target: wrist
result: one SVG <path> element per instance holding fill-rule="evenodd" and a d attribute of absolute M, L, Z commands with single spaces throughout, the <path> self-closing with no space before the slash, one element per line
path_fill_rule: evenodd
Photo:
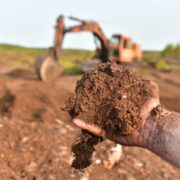
<path fill-rule="evenodd" d="M 158 137 L 156 137 L 159 132 L 159 127 L 158 125 L 160 120 L 165 118 L 171 114 L 171 112 L 165 109 L 162 109 L 160 105 L 152 110 L 150 114 L 147 118 L 146 123 L 144 125 L 142 132 L 142 147 L 143 147 L 152 151 L 154 149 L 156 149 L 156 147 L 153 147 L 157 144 L 154 144 L 154 140 Z"/>
<path fill-rule="evenodd" d="M 171 163 L 179 167 L 180 167 L 180 155 L 179 157 L 180 151 L 180 138 L 179 140 L 180 134 L 180 130 L 179 132 L 180 126 L 180 114 L 175 112 L 170 112 L 164 109 L 157 117 L 149 117 L 146 124 L 145 123 L 146 128 L 146 132 L 143 132 L 143 135 L 144 147 L 148 149 L 161 157 Z"/>

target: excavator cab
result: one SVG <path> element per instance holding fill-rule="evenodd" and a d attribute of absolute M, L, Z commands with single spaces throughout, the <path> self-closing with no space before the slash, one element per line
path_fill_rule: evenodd
<path fill-rule="evenodd" d="M 110 58 L 119 59 L 119 61 L 127 63 L 130 62 L 138 60 L 141 60 L 142 56 L 142 53 L 140 48 L 141 47 L 134 43 L 132 43 L 132 39 L 130 37 L 122 35 L 123 34 L 115 34 L 111 37 L 110 42 L 109 54 Z"/>
<path fill-rule="evenodd" d="M 118 49 L 120 42 L 120 38 L 117 36 L 113 35 L 110 39 L 110 43 L 109 54 L 109 58 L 118 59 L 119 59 L 119 47 Z"/>

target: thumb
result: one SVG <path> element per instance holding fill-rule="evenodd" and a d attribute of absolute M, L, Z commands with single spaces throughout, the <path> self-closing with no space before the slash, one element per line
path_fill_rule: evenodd
<path fill-rule="evenodd" d="M 79 119 L 74 119 L 72 120 L 75 125 L 79 127 L 92 133 L 98 136 L 104 137 L 104 134 L 103 129 L 102 131 L 99 127 L 92 125 L 91 125 L 87 123 L 86 123 L 83 121 Z"/>

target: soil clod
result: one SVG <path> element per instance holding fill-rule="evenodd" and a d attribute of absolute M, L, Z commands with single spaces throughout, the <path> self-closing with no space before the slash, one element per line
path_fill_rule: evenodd
<path fill-rule="evenodd" d="M 141 122 L 140 111 L 147 101 L 149 99 L 153 96 L 153 91 L 152 86 L 150 81 L 138 76 L 132 69 L 129 69 L 121 65 L 115 61 L 111 61 L 97 66 L 97 67 L 83 75 L 81 79 L 77 83 L 76 87 L 75 94 L 71 96 L 68 100 L 66 104 L 66 109 L 69 113 L 72 118 L 77 118 L 82 120 L 90 124 L 95 125 L 101 128 L 109 137 L 113 136 L 117 134 L 122 135 L 127 135 L 131 134 L 140 127 Z M 85 167 L 90 164 L 91 160 L 92 153 L 94 150 L 94 146 L 98 143 L 97 136 L 87 136 L 87 132 L 83 130 L 83 135 L 81 135 L 81 140 L 76 145 L 76 149 L 72 148 L 75 155 L 75 161 L 72 165 L 74 167 L 76 163 L 78 169 L 81 169 Z M 88 151 L 84 150 L 84 145 L 86 144 Z M 91 157 L 90 154 L 90 150 L 91 152 Z"/>
<path fill-rule="evenodd" d="M 75 158 L 72 164 L 72 168 L 73 167 L 77 169 L 83 169 L 89 166 L 92 162 L 91 160 L 93 152 L 95 149 L 95 145 L 102 141 L 102 138 L 96 136 L 91 133 L 87 132 L 89 131 L 82 130 L 82 132 L 81 136 L 76 140 L 72 146 L 72 151 L 75 155 L 76 154 Z"/>

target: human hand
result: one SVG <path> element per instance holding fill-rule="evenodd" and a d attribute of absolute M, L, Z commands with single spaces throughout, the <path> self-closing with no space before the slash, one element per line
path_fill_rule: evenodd
<path fill-rule="evenodd" d="M 83 121 L 79 119 L 74 118 L 73 121 L 74 124 L 81 128 L 89 131 L 95 134 L 104 138 L 109 139 L 115 142 L 123 145 L 134 146 L 147 147 L 149 142 L 149 138 L 153 132 L 153 118 L 151 115 L 152 110 L 159 105 L 160 105 L 159 96 L 159 89 L 156 83 L 152 82 L 151 81 L 151 85 L 153 90 L 153 94 L 151 98 L 147 100 L 147 101 L 143 107 L 140 111 L 141 123 L 139 128 L 134 132 L 130 135 L 117 135 L 119 134 L 109 136 L 108 134 L 98 127 L 93 125 L 88 124 Z"/>

